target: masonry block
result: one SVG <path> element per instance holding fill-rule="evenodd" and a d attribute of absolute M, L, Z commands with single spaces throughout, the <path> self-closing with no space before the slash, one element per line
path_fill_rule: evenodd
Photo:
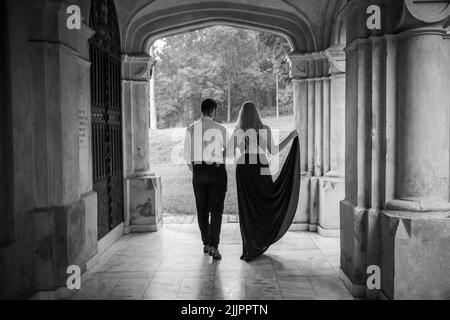
<path fill-rule="evenodd" d="M 161 177 L 152 175 L 148 176 L 134 177 L 126 180 L 126 184 L 128 199 L 127 204 L 128 202 L 129 219 L 128 224 L 129 232 L 153 232 L 157 231 L 162 227 L 163 223 L 162 204 L 161 200 L 162 196 L 162 190 Z"/>
<path fill-rule="evenodd" d="M 389 299 L 404 300 L 419 299 L 432 300 L 441 299 L 446 300 L 450 299 L 450 212 L 408 212 L 386 211 L 381 214 L 382 259 L 381 272 L 382 292 Z"/>
<path fill-rule="evenodd" d="M 319 205 L 318 222 L 319 220 L 318 230 L 321 235 L 327 237 L 340 237 L 340 203 L 345 197 L 345 181 L 343 178 L 327 177 L 323 177 L 319 179 Z"/>

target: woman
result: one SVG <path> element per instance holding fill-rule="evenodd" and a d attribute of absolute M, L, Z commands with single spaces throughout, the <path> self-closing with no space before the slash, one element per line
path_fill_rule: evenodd
<path fill-rule="evenodd" d="M 298 202 L 300 185 L 300 160 L 298 134 L 295 130 L 277 147 L 274 143 L 271 130 L 268 126 L 264 125 L 256 107 L 252 102 L 246 102 L 240 112 L 237 127 L 230 140 L 227 150 L 228 156 L 234 156 L 238 153 L 236 172 L 238 203 L 241 234 L 243 242 L 243 251 L 242 260 L 249 261 L 260 256 L 274 243 L 281 239 L 288 230 L 292 222 L 296 212 Z M 267 152 L 274 155 L 288 146 L 293 139 L 294 141 L 291 150 L 278 179 L 274 182 L 270 173 L 268 161 L 266 156 Z"/>

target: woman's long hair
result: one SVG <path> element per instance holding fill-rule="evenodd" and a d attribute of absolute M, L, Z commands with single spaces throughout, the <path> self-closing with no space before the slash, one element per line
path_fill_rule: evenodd
<path fill-rule="evenodd" d="M 237 129 L 241 129 L 245 132 L 248 130 L 253 129 L 257 132 L 262 129 L 263 129 L 264 125 L 262 121 L 259 113 L 254 103 L 252 102 L 247 102 L 242 105 L 240 112 L 237 124 Z"/>

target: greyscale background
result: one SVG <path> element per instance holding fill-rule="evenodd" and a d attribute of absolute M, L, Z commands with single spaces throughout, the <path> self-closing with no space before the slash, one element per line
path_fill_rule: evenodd
<path fill-rule="evenodd" d="M 268 1 L 128 0 L 1 0 L 0 5 L 0 299 L 214 299 L 450 299 L 449 117 L 450 97 L 450 1 L 378 0 L 272 0 Z M 194 211 L 181 216 L 166 216 L 162 204 L 165 190 L 175 185 L 160 177 L 152 158 L 174 150 L 151 150 L 152 134 L 156 134 L 155 55 L 151 49 L 159 39 L 213 26 L 227 26 L 274 33 L 287 40 L 290 50 L 285 57 L 289 68 L 290 117 L 282 125 L 299 131 L 301 157 L 300 198 L 291 231 L 261 258 L 248 263 L 238 260 L 242 249 L 237 212 L 224 215 L 221 246 L 222 261 L 215 261 L 203 254 Z M 184 199 L 180 197 L 171 201 L 182 208 Z M 180 164 L 166 163 L 175 171 Z"/>

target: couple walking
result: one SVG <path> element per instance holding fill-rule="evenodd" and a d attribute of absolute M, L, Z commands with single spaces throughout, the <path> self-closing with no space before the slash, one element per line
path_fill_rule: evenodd
<path fill-rule="evenodd" d="M 242 106 L 236 128 L 230 138 L 225 127 L 214 121 L 218 106 L 214 100 L 208 99 L 201 104 L 202 118 L 187 128 L 184 149 L 184 158 L 193 175 L 193 183 L 199 226 L 204 247 L 204 252 L 216 259 L 222 259 L 219 249 L 221 226 L 228 181 L 226 167 L 227 159 L 232 158 L 236 160 L 236 178 L 240 228 L 243 244 L 242 260 L 249 261 L 262 255 L 274 243 L 281 239 L 288 230 L 296 213 L 300 186 L 300 157 L 298 135 L 295 130 L 277 146 L 274 142 L 271 129 L 263 123 L 256 107 L 251 101 Z M 278 179 L 274 182 L 270 172 L 267 154 L 275 155 L 288 146 L 293 139 L 294 142 Z"/>

